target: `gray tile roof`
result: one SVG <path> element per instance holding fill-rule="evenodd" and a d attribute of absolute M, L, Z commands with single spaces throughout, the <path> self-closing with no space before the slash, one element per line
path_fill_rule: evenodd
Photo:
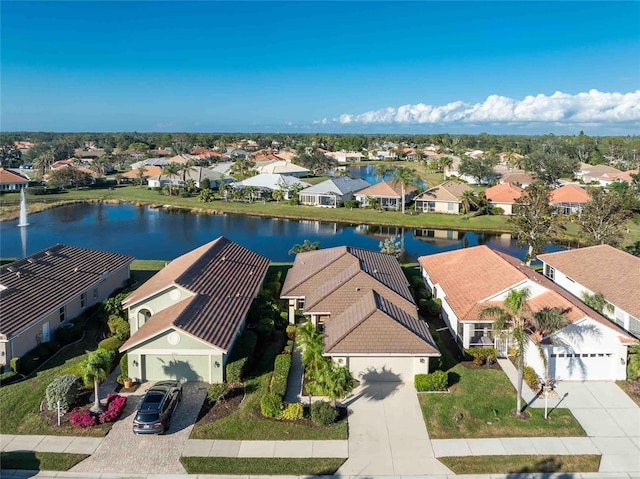
<path fill-rule="evenodd" d="M 327 180 L 300 191 L 301 194 L 322 194 L 331 193 L 341 195 L 354 192 L 371 186 L 369 183 L 361 179 L 355 179 L 345 176 Z"/>

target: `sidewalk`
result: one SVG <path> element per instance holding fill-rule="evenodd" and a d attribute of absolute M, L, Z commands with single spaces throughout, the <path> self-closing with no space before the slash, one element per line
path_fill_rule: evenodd
<path fill-rule="evenodd" d="M 246 440 L 242 441 L 222 440 L 193 440 L 188 440 L 182 452 L 183 456 L 197 457 L 262 458 L 347 458 L 349 454 L 348 440 L 296 440 L 286 441 Z"/>

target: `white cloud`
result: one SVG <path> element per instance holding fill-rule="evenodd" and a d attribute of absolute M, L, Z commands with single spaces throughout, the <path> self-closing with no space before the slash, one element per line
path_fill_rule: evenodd
<path fill-rule="evenodd" d="M 357 114 L 345 113 L 333 119 L 333 123 L 348 124 L 428 124 L 462 122 L 466 123 L 473 122 L 479 123 L 492 122 L 546 122 L 603 124 L 640 121 L 640 90 L 624 94 L 603 92 L 593 89 L 575 95 L 559 92 L 549 96 L 542 94 L 527 96 L 522 101 L 499 95 L 491 95 L 482 103 L 471 104 L 460 101 L 453 102 L 440 106 L 426 105 L 422 103 L 405 105 L 398 107 L 389 107 Z M 327 124 L 326 118 L 313 123 Z"/>

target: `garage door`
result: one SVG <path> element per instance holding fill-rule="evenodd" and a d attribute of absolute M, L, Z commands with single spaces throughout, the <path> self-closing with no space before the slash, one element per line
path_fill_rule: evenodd
<path fill-rule="evenodd" d="M 170 379 L 182 381 L 209 381 L 209 356 L 191 355 L 143 355 L 141 358 L 143 379 L 152 381 Z"/>
<path fill-rule="evenodd" d="M 351 357 L 348 359 L 350 369 L 355 378 L 361 381 L 367 381 L 371 382 L 380 381 L 384 381 L 388 382 L 395 381 L 400 381 L 413 382 L 413 358 L 409 357 Z"/>
<path fill-rule="evenodd" d="M 612 380 L 615 369 L 616 354 L 610 353 L 577 353 L 575 354 L 552 354 L 550 358 L 549 365 L 551 374 L 554 374 L 556 379 L 561 380 Z"/>

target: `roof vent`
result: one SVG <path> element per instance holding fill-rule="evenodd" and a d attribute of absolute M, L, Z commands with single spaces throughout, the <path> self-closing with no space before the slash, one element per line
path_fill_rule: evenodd
<path fill-rule="evenodd" d="M 21 273 L 19 272 L 20 271 L 16 272 L 16 277 L 19 278 L 21 277 Z"/>
<path fill-rule="evenodd" d="M 10 272 L 15 272 L 16 270 L 16 268 L 12 266 L 10 266 L 6 269 Z"/>
<path fill-rule="evenodd" d="M 78 267 L 75 267 L 73 270 L 73 272 L 78 272 L 79 268 L 78 270 Z"/>
<path fill-rule="evenodd" d="M 374 268 L 373 273 L 373 274 L 377 274 L 378 273 L 377 269 Z"/>
<path fill-rule="evenodd" d="M 355 290 L 357 292 L 358 292 L 362 289 L 360 287 L 356 287 Z"/>
<path fill-rule="evenodd" d="M 45 253 L 45 255 L 50 256 L 54 255 L 53 254 L 53 252 L 49 250 L 48 249 Z"/>
<path fill-rule="evenodd" d="M 223 255 L 221 258 L 221 260 L 222 262 L 226 261 L 226 256 Z"/>
<path fill-rule="evenodd" d="M 34 264 L 36 263 L 36 260 L 33 258 L 31 257 L 27 259 L 28 264 L 29 263 Z"/>

